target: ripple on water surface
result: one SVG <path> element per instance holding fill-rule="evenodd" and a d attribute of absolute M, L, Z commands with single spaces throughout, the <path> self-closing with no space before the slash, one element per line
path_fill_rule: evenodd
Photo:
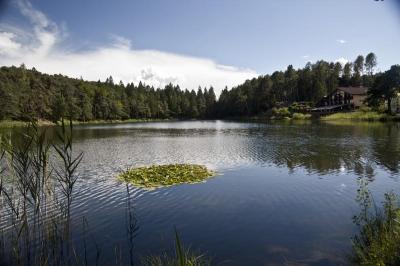
<path fill-rule="evenodd" d="M 400 153 L 400 131 L 398 125 L 384 124 L 377 126 L 354 125 L 344 126 L 321 124 L 302 124 L 284 123 L 270 124 L 211 121 L 196 122 L 190 121 L 108 125 L 80 126 L 75 128 L 75 147 L 86 154 L 79 170 L 82 177 L 77 184 L 73 207 L 74 223 L 79 229 L 82 215 L 88 220 L 91 234 L 102 247 L 105 259 L 113 260 L 113 247 L 117 244 L 127 249 L 126 223 L 128 199 L 133 205 L 132 211 L 140 229 L 134 243 L 136 254 L 145 254 L 161 252 L 173 243 L 173 226 L 177 227 L 184 241 L 205 251 L 218 262 L 226 262 L 230 265 L 240 265 L 281 264 L 287 261 L 302 264 L 343 264 L 350 245 L 350 237 L 356 232 L 351 218 L 359 210 L 355 201 L 358 179 L 367 178 L 370 182 L 369 188 L 376 194 L 376 201 L 381 202 L 383 193 L 390 189 L 399 189 L 398 176 Z M 116 179 L 118 173 L 130 167 L 169 163 L 189 163 L 202 164 L 218 172 L 218 176 L 200 184 L 187 184 L 148 191 L 124 184 Z M 77 229 L 77 239 L 81 238 L 81 230 Z"/>

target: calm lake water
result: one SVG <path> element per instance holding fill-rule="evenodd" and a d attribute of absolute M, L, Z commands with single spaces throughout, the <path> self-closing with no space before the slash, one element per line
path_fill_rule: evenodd
<path fill-rule="evenodd" d="M 132 249 L 136 257 L 160 253 L 173 247 L 175 226 L 183 242 L 213 258 L 214 264 L 233 265 L 280 265 L 285 263 L 300 265 L 338 265 L 346 263 L 346 256 L 351 250 L 351 237 L 358 231 L 351 218 L 359 212 L 359 204 L 355 201 L 360 179 L 366 179 L 377 203 L 382 202 L 384 193 L 393 190 L 399 193 L 400 124 L 366 123 L 331 124 L 323 123 L 245 123 L 222 121 L 191 121 L 187 122 L 170 122 L 83 126 L 75 127 L 75 148 L 85 153 L 79 171 L 81 178 L 77 185 L 72 210 L 75 240 L 84 239 L 82 217 L 87 219 L 90 256 L 95 256 L 95 243 L 100 248 L 104 264 L 114 262 L 115 246 L 125 255 Z M 129 167 L 168 163 L 202 163 L 220 174 L 206 183 L 182 185 L 148 191 L 125 185 L 115 178 L 118 173 Z M 127 227 L 132 219 L 137 222 L 138 232 L 131 242 L 127 233 Z M 132 205 L 128 209 L 128 200 Z"/>

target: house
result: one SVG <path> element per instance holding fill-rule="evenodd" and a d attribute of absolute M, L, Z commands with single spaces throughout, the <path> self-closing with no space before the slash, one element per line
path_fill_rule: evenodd
<path fill-rule="evenodd" d="M 316 108 L 312 109 L 312 112 L 321 113 L 327 113 L 340 111 L 357 109 L 364 105 L 367 97 L 368 88 L 361 86 L 359 87 L 339 87 L 334 91 L 328 95 L 324 97 L 316 104 Z"/>
<path fill-rule="evenodd" d="M 400 92 L 397 92 L 395 96 L 391 98 L 390 105 L 390 111 L 392 114 L 396 114 L 400 113 Z"/>

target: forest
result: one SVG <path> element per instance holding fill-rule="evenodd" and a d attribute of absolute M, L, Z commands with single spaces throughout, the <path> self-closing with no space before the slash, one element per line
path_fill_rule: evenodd
<path fill-rule="evenodd" d="M 378 103 L 377 99 L 381 99 L 383 88 L 374 83 L 384 80 L 384 73 L 375 73 L 377 59 L 375 53 L 369 53 L 365 58 L 361 55 L 353 62 L 349 62 L 343 65 L 338 62 L 328 62 L 321 60 L 314 63 L 307 63 L 304 68 L 295 70 L 290 64 L 285 71 L 276 71 L 270 75 L 265 75 L 249 80 L 229 90 L 225 88 L 217 101 L 213 87 L 194 90 L 181 89 L 178 85 L 169 84 L 162 88 L 156 88 L 140 83 L 136 85 L 132 83 L 125 84 L 121 81 L 115 83 L 111 76 L 103 82 L 71 78 L 61 75 L 50 75 L 41 73 L 34 68 L 28 70 L 25 65 L 0 68 L 0 120 L 15 120 L 28 121 L 34 119 L 46 120 L 55 122 L 63 118 L 80 121 L 103 120 L 150 119 L 201 119 L 250 116 L 264 113 L 275 107 L 288 106 L 295 102 L 305 102 L 312 106 L 325 95 L 331 92 L 339 86 L 363 86 L 376 88 L 371 102 Z"/>

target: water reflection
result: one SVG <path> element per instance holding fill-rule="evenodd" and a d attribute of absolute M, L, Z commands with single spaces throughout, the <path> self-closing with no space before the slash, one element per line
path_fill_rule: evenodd
<path fill-rule="evenodd" d="M 204 122 L 129 124 L 110 126 L 100 126 L 80 127 L 76 129 L 76 138 L 88 155 L 92 152 L 97 156 L 109 156 L 114 159 L 115 165 L 119 165 L 123 168 L 133 165 L 139 165 L 153 163 L 186 162 L 195 162 L 204 163 L 218 168 L 233 167 L 245 165 L 266 165 L 271 164 L 287 168 L 292 171 L 296 168 L 305 168 L 310 174 L 315 173 L 321 175 L 336 174 L 352 172 L 359 176 L 366 176 L 373 180 L 376 166 L 381 167 L 394 175 L 398 173 L 400 154 L 400 132 L 398 124 L 383 124 L 379 123 L 348 125 L 334 125 L 321 123 L 308 125 L 298 124 L 275 124 L 227 123 L 219 121 Z M 104 161 L 100 158 L 94 161 Z"/>
<path fill-rule="evenodd" d="M 138 233 L 139 229 L 138 221 L 134 210 L 134 203 L 135 205 L 134 199 L 131 193 L 131 189 L 129 184 L 126 184 L 126 190 L 127 194 L 126 203 L 126 220 L 125 218 L 126 226 L 126 231 L 129 253 L 129 265 L 134 265 L 135 261 L 136 254 L 134 254 L 134 246 L 135 242 L 134 241 Z"/>
<path fill-rule="evenodd" d="M 366 180 L 374 193 L 382 194 L 390 188 L 400 188 L 397 179 L 400 155 L 400 130 L 397 124 L 375 123 L 367 124 L 279 123 L 273 124 L 228 122 L 218 121 L 194 122 L 81 126 L 76 127 L 74 141 L 77 154 L 83 151 L 85 155 L 78 172 L 83 178 L 77 181 L 77 192 L 71 212 L 75 240 L 79 243 L 83 236 L 82 217 L 88 220 L 87 235 L 96 240 L 88 244 L 88 255 L 96 261 L 98 245 L 102 252 L 101 261 L 109 264 L 115 261 L 115 246 L 119 247 L 119 253 L 128 255 L 125 264 L 131 264 L 140 255 L 159 254 L 174 241 L 172 226 L 177 226 L 185 242 L 207 252 L 218 263 L 228 261 L 228 265 L 253 265 L 294 263 L 303 264 L 326 265 L 345 264 L 345 251 L 350 249 L 349 240 L 356 230 L 351 219 L 358 210 L 358 205 L 354 202 L 359 179 Z M 186 185 L 147 191 L 128 186 L 116 180 L 117 173 L 128 167 L 155 163 L 195 163 L 204 164 L 218 171 L 221 175 L 202 184 Z"/>
<path fill-rule="evenodd" d="M 189 121 L 187 122 L 168 122 L 104 125 L 80 126 L 75 127 L 75 142 L 81 143 L 81 150 L 85 151 L 86 157 L 99 156 L 108 156 L 121 161 L 123 168 L 129 164 L 123 160 L 127 157 L 133 159 L 130 164 L 141 164 L 175 162 L 195 160 L 219 167 L 257 164 L 261 165 L 270 164 L 285 167 L 291 170 L 301 167 L 312 173 L 317 173 L 323 175 L 335 173 L 352 172 L 360 176 L 367 176 L 371 178 L 375 175 L 374 170 L 376 166 L 382 167 L 394 175 L 399 172 L 400 146 L 400 129 L 398 123 L 370 123 L 342 124 L 315 123 L 307 124 L 286 123 L 268 124 L 211 121 L 199 122 Z M 3 128 L 0 133 L 18 135 L 17 133 Z M 54 137 L 52 130 L 48 130 L 50 138 Z"/>

